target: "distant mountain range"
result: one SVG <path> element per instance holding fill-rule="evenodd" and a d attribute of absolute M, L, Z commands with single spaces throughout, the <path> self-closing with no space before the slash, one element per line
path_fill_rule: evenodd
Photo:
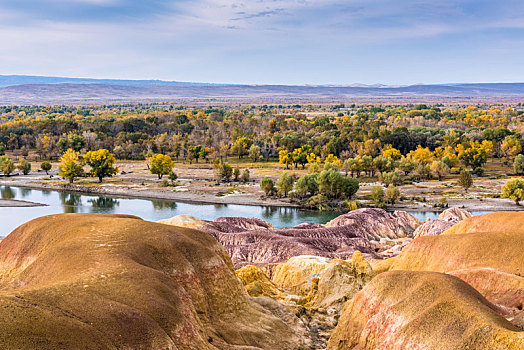
<path fill-rule="evenodd" d="M 254 85 L 195 83 L 154 80 L 130 80 L 96 79 L 49 77 L 32 76 L 0 75 L 0 105 L 25 104 L 71 104 L 75 103 L 88 104 L 169 101 L 180 103 L 222 104 L 227 103 L 281 103 L 304 102 L 318 103 L 351 102 L 415 102 L 420 101 L 461 102 L 490 100 L 519 102 L 524 101 L 524 83 L 495 83 L 411 85 L 407 86 L 369 85 L 360 84 L 344 85 Z"/>

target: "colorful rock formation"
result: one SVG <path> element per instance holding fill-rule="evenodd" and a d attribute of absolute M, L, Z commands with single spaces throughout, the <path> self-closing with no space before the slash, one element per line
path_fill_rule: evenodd
<path fill-rule="evenodd" d="M 247 293 L 235 275 L 231 261 L 225 250 L 209 235 L 199 231 L 147 222 L 136 217 L 121 215 L 63 214 L 39 218 L 21 226 L 0 243 L 0 348 L 5 349 L 74 349 L 78 348 L 103 349 L 299 349 L 305 346 L 296 332 L 276 315 L 286 316 L 289 325 L 299 320 L 291 321 L 293 314 L 268 301 L 255 302 Z"/>
<path fill-rule="evenodd" d="M 355 251 L 360 251 L 368 256 L 379 257 L 377 253 L 387 249 L 396 244 L 395 240 L 401 240 L 411 236 L 420 223 L 410 214 L 403 212 L 397 212 L 390 214 L 381 209 L 366 208 L 353 211 L 340 216 L 323 226 L 316 224 L 303 224 L 293 227 L 278 229 L 273 228 L 270 224 L 259 219 L 229 217 L 217 219 L 211 222 L 195 220 L 172 218 L 161 223 L 180 225 L 184 226 L 187 221 L 192 228 L 197 228 L 210 234 L 225 247 L 237 268 L 247 265 L 265 266 L 286 261 L 293 257 L 306 255 L 342 259 L 349 259 Z"/>
<path fill-rule="evenodd" d="M 496 308 L 471 286 L 456 277 L 440 273 L 430 272 L 394 271 L 381 274 L 376 277 L 345 306 L 338 324 L 329 341 L 328 349 L 499 349 L 522 349 L 524 345 L 524 333 L 497 313 Z"/>

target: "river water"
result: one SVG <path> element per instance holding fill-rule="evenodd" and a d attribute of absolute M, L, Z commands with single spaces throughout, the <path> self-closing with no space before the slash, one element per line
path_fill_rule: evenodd
<path fill-rule="evenodd" d="M 262 219 L 270 223 L 277 228 L 293 226 L 306 222 L 323 224 L 338 216 L 341 212 L 329 212 L 311 211 L 294 208 L 224 204 L 211 204 L 176 202 L 164 200 L 152 200 L 123 198 L 43 190 L 38 190 L 18 187 L 0 186 L 0 198 L 5 199 L 14 199 L 46 204 L 48 206 L 38 207 L 16 207 L 10 208 L 0 207 L 0 237 L 5 236 L 17 227 L 26 222 L 41 216 L 60 213 L 99 213 L 130 214 L 138 216 L 146 220 L 155 221 L 172 217 L 176 215 L 185 214 L 204 220 L 213 220 L 222 216 L 231 216 L 254 217 Z M 439 213 L 431 212 L 410 212 L 422 222 L 427 218 L 437 218 Z"/>

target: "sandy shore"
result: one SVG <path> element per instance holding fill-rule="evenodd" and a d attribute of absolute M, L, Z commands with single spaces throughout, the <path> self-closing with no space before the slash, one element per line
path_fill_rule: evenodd
<path fill-rule="evenodd" d="M 29 207 L 46 206 L 46 204 L 37 203 L 26 201 L 17 200 L 5 199 L 0 199 L 0 207 Z"/>

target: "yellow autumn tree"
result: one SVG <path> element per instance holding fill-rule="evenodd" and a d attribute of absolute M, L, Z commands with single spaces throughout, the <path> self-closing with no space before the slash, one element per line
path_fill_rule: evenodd
<path fill-rule="evenodd" d="M 104 177 L 109 177 L 116 174 L 118 172 L 118 168 L 114 166 L 116 160 L 113 154 L 112 154 L 106 149 L 102 149 L 95 151 L 90 151 L 83 157 L 85 161 L 91 168 L 90 175 L 94 177 L 98 177 L 100 183 L 102 182 Z"/>
<path fill-rule="evenodd" d="M 63 178 L 68 179 L 70 183 L 73 183 L 74 179 L 83 175 L 83 169 L 79 152 L 74 151 L 73 149 L 69 148 L 65 152 L 60 159 L 59 171 L 59 175 Z"/>

